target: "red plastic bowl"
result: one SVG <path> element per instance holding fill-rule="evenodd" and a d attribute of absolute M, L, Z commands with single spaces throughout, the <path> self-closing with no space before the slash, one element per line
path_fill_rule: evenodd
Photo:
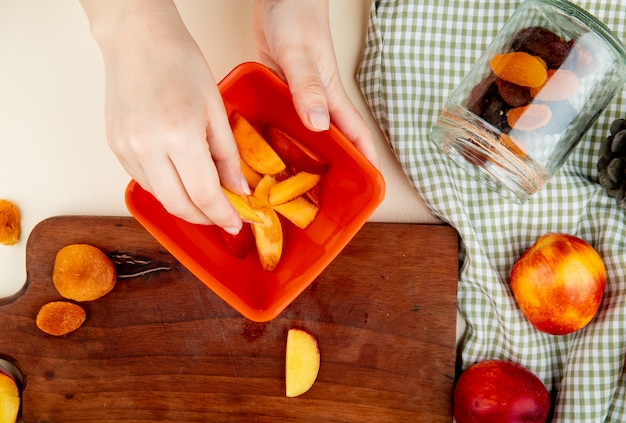
<path fill-rule="evenodd" d="M 156 199 L 132 180 L 126 189 L 126 204 L 131 214 L 183 265 L 219 296 L 248 319 L 259 322 L 269 321 L 279 315 L 331 262 L 359 230 L 383 199 L 385 190 L 384 179 L 379 172 L 333 124 L 328 132 L 316 133 L 305 128 L 296 114 L 287 85 L 269 69 L 259 63 L 245 63 L 238 66 L 220 82 L 219 86 L 228 112 L 237 110 L 253 124 L 271 124 L 289 133 L 331 164 L 329 172 L 320 180 L 320 210 L 316 218 L 306 230 L 301 230 L 282 218 L 284 237 L 283 255 L 277 268 L 271 272 L 262 269 L 255 248 L 243 260 L 232 256 L 226 249 L 216 227 L 190 224 L 168 213 Z"/>

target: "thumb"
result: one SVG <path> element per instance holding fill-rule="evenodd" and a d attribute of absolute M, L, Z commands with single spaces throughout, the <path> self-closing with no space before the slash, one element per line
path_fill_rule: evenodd
<path fill-rule="evenodd" d="M 300 118 L 305 126 L 312 131 L 321 131 L 328 130 L 330 125 L 330 116 L 326 88 L 315 63 L 299 62 L 308 64 L 299 66 L 300 70 L 296 70 L 288 66 L 283 66 L 283 70 L 292 95 L 294 106 Z"/>

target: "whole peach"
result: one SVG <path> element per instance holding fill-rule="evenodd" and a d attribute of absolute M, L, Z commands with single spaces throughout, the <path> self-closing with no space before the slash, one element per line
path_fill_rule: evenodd
<path fill-rule="evenodd" d="M 537 423 L 546 421 L 550 410 L 550 397 L 545 387 L 539 378 L 529 370 L 519 364 L 504 360 L 487 360 L 475 364 L 466 369 L 460 376 L 455 387 L 454 396 L 454 416 L 457 423 Z"/>
<path fill-rule="evenodd" d="M 550 233 L 542 236 L 529 249 L 525 251 L 512 268 L 510 276 L 511 289 L 518 305 L 528 320 L 539 330 L 552 335 L 564 335 L 580 329 L 590 322 L 600 307 L 606 283 L 606 270 L 601 258 L 594 248 L 584 240 L 572 235 L 561 233 Z"/>

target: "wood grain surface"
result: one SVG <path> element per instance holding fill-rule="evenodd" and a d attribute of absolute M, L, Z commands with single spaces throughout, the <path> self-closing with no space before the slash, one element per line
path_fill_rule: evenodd
<path fill-rule="evenodd" d="M 132 218 L 63 216 L 47 219 L 34 228 L 27 243 L 27 282 L 18 294 L 0 302 L 0 356 L 14 364 L 23 375 L 23 418 L 25 422 L 219 422 L 223 421 L 418 422 L 452 422 L 451 399 L 455 368 L 456 291 L 458 270 L 457 233 L 447 225 L 367 223 L 333 263 L 278 318 L 266 323 L 254 323 L 241 316 L 186 270 Z M 78 242 L 94 244 L 116 260 L 120 277 L 114 290 L 103 298 L 83 304 L 88 319 L 79 330 L 63 337 L 48 336 L 35 327 L 35 317 L 41 305 L 61 298 L 52 284 L 51 275 L 56 252 L 65 245 Z M 312 390 L 297 398 L 284 397 L 284 358 L 287 329 L 294 327 L 304 328 L 317 338 L 321 352 L 321 369 Z"/>

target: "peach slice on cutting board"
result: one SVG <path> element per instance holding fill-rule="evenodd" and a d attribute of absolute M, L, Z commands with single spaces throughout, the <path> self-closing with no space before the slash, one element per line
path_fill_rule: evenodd
<path fill-rule="evenodd" d="M 296 397 L 305 393 L 312 387 L 317 377 L 320 366 L 320 351 L 317 341 L 313 335 L 301 329 L 292 328 L 288 331 L 286 349 L 285 375 L 286 393 L 286 397 Z"/>

